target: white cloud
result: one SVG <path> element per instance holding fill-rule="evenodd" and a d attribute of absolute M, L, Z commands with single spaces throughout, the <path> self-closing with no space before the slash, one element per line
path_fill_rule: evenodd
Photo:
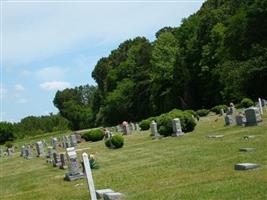
<path fill-rule="evenodd" d="M 72 85 L 68 82 L 60 81 L 52 81 L 50 82 L 45 82 L 41 84 L 40 83 L 40 88 L 44 90 L 62 90 L 71 86 Z"/>
<path fill-rule="evenodd" d="M 60 3 L 51 3 L 47 2 L 41 3 L 4 3 L 3 40 L 4 58 L 7 62 L 26 63 L 61 55 L 86 48 L 102 48 L 98 46 L 116 41 L 122 42 L 123 40 L 142 35 L 152 35 L 159 29 L 165 26 L 178 26 L 181 19 L 193 13 L 200 7 L 204 0 L 199 2 L 187 2 L 159 3 L 154 2 L 124 3 L 98 3 L 94 2 Z"/>
<path fill-rule="evenodd" d="M 24 91 L 25 90 L 24 86 L 23 86 L 20 84 L 16 84 L 15 86 L 15 90 L 19 92 L 20 91 Z"/>
<path fill-rule="evenodd" d="M 62 68 L 55 66 L 50 66 L 52 67 L 48 67 L 42 68 L 36 71 L 36 77 L 38 80 L 45 81 L 60 80 L 65 79 L 66 73 L 68 70 L 68 68 Z"/>
<path fill-rule="evenodd" d="M 18 103 L 23 104 L 28 102 L 28 100 L 24 98 L 20 98 L 18 101 Z"/>

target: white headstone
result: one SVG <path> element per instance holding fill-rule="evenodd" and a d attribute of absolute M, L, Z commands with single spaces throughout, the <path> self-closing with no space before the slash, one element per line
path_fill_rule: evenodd
<path fill-rule="evenodd" d="M 261 98 L 258 98 L 259 105 L 259 109 L 262 116 L 263 115 L 263 111 L 262 102 Z"/>
<path fill-rule="evenodd" d="M 178 118 L 176 118 L 172 120 L 173 134 L 172 136 L 179 136 L 183 135 L 181 124 L 180 119 Z"/>
<path fill-rule="evenodd" d="M 94 184 L 92 175 L 91 171 L 90 164 L 87 153 L 83 153 L 82 155 L 83 157 L 83 161 L 85 170 L 86 178 L 87 178 L 89 193 L 90 191 L 91 200 L 97 200 L 96 195 L 95 187 Z"/>

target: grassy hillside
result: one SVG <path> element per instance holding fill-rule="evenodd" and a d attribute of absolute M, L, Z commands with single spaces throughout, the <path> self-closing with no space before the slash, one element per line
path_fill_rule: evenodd
<path fill-rule="evenodd" d="M 125 137 L 125 145 L 122 149 L 114 150 L 107 149 L 102 142 L 80 144 L 78 148 L 90 148 L 85 151 L 96 154 L 100 169 L 93 170 L 93 177 L 97 189 L 109 188 L 126 194 L 127 199 L 153 200 L 158 199 L 168 200 L 185 199 L 267 199 L 267 115 L 265 111 L 264 122 L 256 127 L 224 127 L 222 117 L 212 116 L 201 118 L 194 132 L 189 133 L 182 137 L 174 138 L 170 137 L 159 140 L 151 140 L 148 132 L 136 133 L 130 136 Z M 54 168 L 43 159 L 34 157 L 31 161 L 21 158 L 18 151 L 12 158 L 0 158 L 1 171 L 0 175 L 1 195 L 1 200 L 25 200 L 36 199 L 63 200 L 88 199 L 87 185 L 85 180 L 70 182 L 63 181 L 65 171 Z M 234 171 L 234 165 L 239 162 L 253 162 L 261 164 L 261 168 L 247 171 Z M 242 147 L 255 147 L 256 151 L 243 153 L 238 150 Z M 212 134 L 221 134 L 226 135 L 221 139 L 210 139 L 205 136 Z M 255 135 L 255 139 L 247 140 L 242 138 L 246 135 Z M 84 151 L 79 151 L 79 156 Z"/>

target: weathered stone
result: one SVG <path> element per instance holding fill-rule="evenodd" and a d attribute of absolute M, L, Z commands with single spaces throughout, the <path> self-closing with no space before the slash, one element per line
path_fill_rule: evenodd
<path fill-rule="evenodd" d="M 240 148 L 239 151 L 245 152 L 254 151 L 256 149 L 254 148 Z"/>
<path fill-rule="evenodd" d="M 112 189 L 103 189 L 99 190 L 96 190 L 96 195 L 98 200 L 99 199 L 103 198 L 103 197 L 105 193 L 114 192 Z"/>
<path fill-rule="evenodd" d="M 23 144 L 23 146 L 21 146 L 21 152 L 20 156 L 23 157 L 25 157 L 25 152 L 26 148 Z"/>
<path fill-rule="evenodd" d="M 232 115 L 227 115 L 223 118 L 225 119 L 225 124 L 226 126 L 230 125 L 234 125 L 234 119 Z"/>
<path fill-rule="evenodd" d="M 235 120 L 236 118 L 236 125 L 240 126 L 244 126 L 246 121 L 244 116 L 241 114 L 237 115 L 236 114 Z"/>
<path fill-rule="evenodd" d="M 125 195 L 121 194 L 123 193 L 115 192 L 111 192 L 110 193 L 106 193 L 103 195 L 104 199 L 105 200 L 119 200 L 125 198 Z"/>
<path fill-rule="evenodd" d="M 245 109 L 246 125 L 249 126 L 257 125 L 258 122 L 262 121 L 261 115 L 259 109 L 255 107 L 252 107 Z"/>
<path fill-rule="evenodd" d="M 64 153 L 60 153 L 60 169 L 67 169 L 68 165 L 67 167 L 67 162 L 66 157 Z"/>
<path fill-rule="evenodd" d="M 84 174 L 80 171 L 79 166 L 79 164 L 76 152 L 74 147 L 73 147 L 65 149 L 67 150 L 68 166 L 69 171 L 65 175 L 65 180 L 72 181 L 77 179 L 84 178 Z"/>
<path fill-rule="evenodd" d="M 235 164 L 235 170 L 245 170 L 254 169 L 260 167 L 260 165 L 259 164 L 251 163 L 237 163 L 239 164 Z"/>
<path fill-rule="evenodd" d="M 70 142 L 72 147 L 78 146 L 77 145 L 77 140 L 75 135 L 73 134 L 71 135 L 70 136 Z"/>
<path fill-rule="evenodd" d="M 223 138 L 225 136 L 223 135 L 210 135 L 206 137 L 210 138 Z"/>
<path fill-rule="evenodd" d="M 53 147 L 52 146 L 48 146 L 47 150 L 48 149 L 47 153 L 48 151 L 47 155 L 47 158 L 52 158 L 53 156 Z"/>
<path fill-rule="evenodd" d="M 254 139 L 256 137 L 253 135 L 247 135 L 249 136 L 244 136 L 243 139 Z"/>
<path fill-rule="evenodd" d="M 132 134 L 131 133 L 131 131 L 128 123 L 124 121 L 122 125 L 123 130 L 123 134 L 126 135 Z"/>
<path fill-rule="evenodd" d="M 153 139 L 159 138 L 160 137 L 160 133 L 159 135 L 157 128 L 157 123 L 153 120 L 150 125 L 151 133 L 151 134 L 153 137 Z"/>
<path fill-rule="evenodd" d="M 40 157 L 44 157 L 45 155 L 44 146 L 43 148 L 43 143 L 40 141 L 39 140 L 36 144 L 37 156 Z"/>
<path fill-rule="evenodd" d="M 25 158 L 28 159 L 32 159 L 32 152 L 31 147 L 32 146 L 28 145 L 25 150 Z"/>
<path fill-rule="evenodd" d="M 57 152 L 53 152 L 53 161 L 52 162 L 54 167 L 60 167 L 61 163 L 60 162 L 60 157 L 58 153 Z"/>
<path fill-rule="evenodd" d="M 53 137 L 51 140 L 51 142 L 53 149 L 57 149 L 58 141 L 56 137 Z"/>
<path fill-rule="evenodd" d="M 184 134 L 182 131 L 180 120 L 179 118 L 176 118 L 172 120 L 172 124 L 173 132 L 172 136 L 180 136 Z"/>

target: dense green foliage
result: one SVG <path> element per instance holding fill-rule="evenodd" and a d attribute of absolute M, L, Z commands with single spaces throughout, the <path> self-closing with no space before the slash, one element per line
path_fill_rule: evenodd
<path fill-rule="evenodd" d="M 7 141 L 13 141 L 14 139 L 14 127 L 12 123 L 4 122 L 0 122 L 0 144 L 2 144 L 6 142 Z"/>
<path fill-rule="evenodd" d="M 82 135 L 82 138 L 86 140 L 86 141 L 90 141 L 94 142 L 102 140 L 104 138 L 104 134 L 103 130 L 99 129 L 93 129 L 95 130 L 91 130 L 87 132 Z"/>
<path fill-rule="evenodd" d="M 201 117 L 206 116 L 209 114 L 209 110 L 205 109 L 200 109 L 196 111 L 197 115 Z"/>
<path fill-rule="evenodd" d="M 107 139 L 109 140 L 105 141 L 105 145 L 109 148 L 113 148 L 115 149 L 123 147 L 124 143 L 124 139 L 122 135 L 115 135 L 110 138 L 112 139 Z"/>
<path fill-rule="evenodd" d="M 240 102 L 240 106 L 243 108 L 247 108 L 253 106 L 254 104 L 254 103 L 251 99 L 247 98 L 246 98 L 242 99 L 242 101 Z"/>
<path fill-rule="evenodd" d="M 24 118 L 18 123 L 16 123 L 0 122 L 0 144 L 5 142 L 6 141 L 11 141 L 15 139 L 16 138 L 22 138 L 26 136 L 33 136 L 49 132 L 51 132 L 63 130 L 68 130 L 69 128 L 69 122 L 59 114 L 53 115 L 55 114 L 49 114 L 51 115 L 37 117 L 35 116 L 29 116 Z"/>
<path fill-rule="evenodd" d="M 96 91 L 96 87 L 87 85 L 83 86 L 81 86 L 69 89 L 66 89 L 62 91 L 57 91 L 57 92 L 54 99 L 54 104 L 59 110 L 61 115 L 67 119 L 68 121 L 69 119 L 70 125 L 72 130 L 77 130 L 86 128 L 94 126 L 93 109 L 94 101 L 95 99 L 93 98 Z"/>
<path fill-rule="evenodd" d="M 240 102 L 241 99 L 248 96 L 253 99 L 267 96 L 267 87 L 264 87 L 267 77 L 267 0 L 207 0 L 198 12 L 183 20 L 180 27 L 164 27 L 156 33 L 156 39 L 151 42 L 143 37 L 137 37 L 123 42 L 106 57 L 100 58 L 91 74 L 97 83 L 97 87 L 89 86 L 83 86 L 72 89 L 66 89 L 57 93 L 54 102 L 60 113 L 70 121 L 73 129 L 83 128 L 98 125 L 114 125 L 123 121 L 137 121 L 152 116 L 156 116 L 176 108 L 183 109 L 192 109 L 211 108 L 217 105 Z M 149 126 L 145 125 L 144 130 Z M 86 101 L 82 100 L 86 97 Z"/>
<path fill-rule="evenodd" d="M 155 117 L 151 117 L 147 119 L 141 121 L 139 124 L 143 131 L 144 130 L 148 130 L 153 119 L 154 120 L 157 122 L 158 130 L 160 134 L 166 136 L 170 136 L 172 133 L 172 120 L 175 118 L 179 118 L 180 120 L 183 132 L 188 132 L 193 131 L 195 126 L 196 126 L 196 123 L 193 117 L 192 118 L 192 113 L 191 113 L 187 111 L 182 111 L 177 109 L 173 109 L 173 110 L 167 113 L 165 113 Z"/>
<path fill-rule="evenodd" d="M 223 109 L 225 113 L 227 110 L 227 105 L 216 105 L 218 106 L 213 106 L 215 107 L 211 108 L 211 111 L 217 113 L 215 114 L 220 114 L 221 113 L 221 109 Z"/>

